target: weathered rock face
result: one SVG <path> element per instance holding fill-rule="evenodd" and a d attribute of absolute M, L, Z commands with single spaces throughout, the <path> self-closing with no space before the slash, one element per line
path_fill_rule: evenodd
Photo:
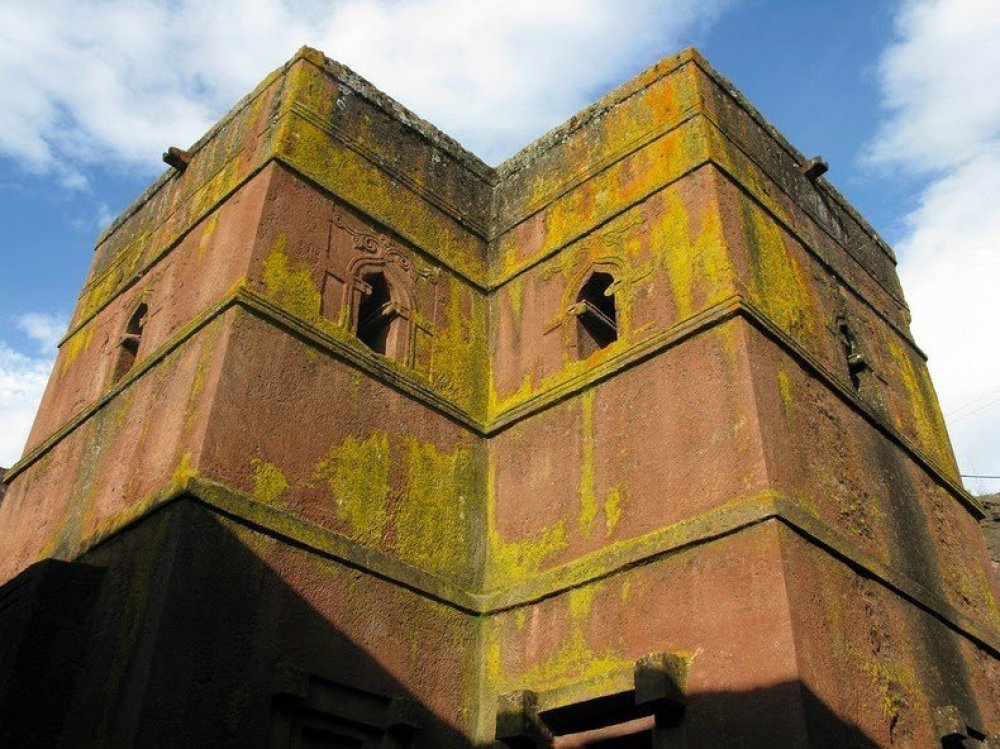
<path fill-rule="evenodd" d="M 304 49 L 235 108 L 103 235 L 23 458 L 11 471 L 8 495 L 0 505 L 1 642 L 13 642 L 0 666 L 0 742 L 14 745 L 467 746 L 761 746 L 930 746 L 983 736 L 1000 724 L 997 585 L 987 574 L 979 505 L 962 488 L 923 357 L 911 338 L 892 252 L 800 155 L 693 50 L 665 59 L 495 170 L 319 52 Z M 59 697 L 43 701 L 49 672 L 32 667 L 34 651 L 60 652 L 74 644 Z M 69 590 L 63 627 L 51 609 Z"/>
<path fill-rule="evenodd" d="M 981 523 L 990 557 L 992 562 L 994 571 L 1000 571 L 1000 494 L 986 495 L 979 498 L 985 510 L 985 515 Z"/>

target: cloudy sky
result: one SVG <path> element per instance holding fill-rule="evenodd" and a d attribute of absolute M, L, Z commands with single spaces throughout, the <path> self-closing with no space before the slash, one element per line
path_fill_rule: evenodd
<path fill-rule="evenodd" d="M 158 158 L 166 145 L 189 145 L 240 97 L 305 42 L 346 64 L 495 164 L 631 75 L 685 45 L 697 45 L 799 148 L 828 158 L 831 178 L 896 249 L 917 339 L 927 354 L 964 474 L 1000 475 L 1000 313 L 1000 43 L 1000 4 L 993 0 L 658 0 L 338 0 L 303 2 L 284 0 L 103 0 L 5 0 L 0 9 L 0 259 L 0 466 L 17 460 L 99 230 L 164 169 Z M 1000 491 L 1000 480 L 966 479 L 973 492 Z"/>

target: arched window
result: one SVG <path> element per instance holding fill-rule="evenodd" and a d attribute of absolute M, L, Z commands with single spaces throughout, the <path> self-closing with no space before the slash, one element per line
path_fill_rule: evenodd
<path fill-rule="evenodd" d="M 598 350 L 606 347 L 618 339 L 618 326 L 616 301 L 612 286 L 615 280 L 611 274 L 595 270 L 581 288 L 574 307 L 577 317 L 577 352 L 580 359 L 586 358 Z"/>
<path fill-rule="evenodd" d="M 114 382 L 122 378 L 133 366 L 138 356 L 143 331 L 147 320 L 148 310 L 147 304 L 143 303 L 138 306 L 129 320 L 118 347 L 118 356 L 114 371 Z"/>
<path fill-rule="evenodd" d="M 361 277 L 364 283 L 363 296 L 358 307 L 355 332 L 359 340 L 372 350 L 381 355 L 387 355 L 394 350 L 392 338 L 395 332 L 394 325 L 399 316 L 399 310 L 392 297 L 389 284 L 382 272 L 374 272 Z"/>

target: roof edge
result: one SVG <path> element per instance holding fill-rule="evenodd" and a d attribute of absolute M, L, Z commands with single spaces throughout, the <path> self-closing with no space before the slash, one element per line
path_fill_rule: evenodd
<path fill-rule="evenodd" d="M 635 94 L 660 80 L 691 61 L 704 60 L 701 54 L 693 47 L 688 47 L 675 54 L 661 59 L 612 89 L 595 102 L 589 105 L 521 149 L 496 167 L 499 179 L 503 180 L 527 166 L 530 161 L 556 146 L 559 142 Z"/>
<path fill-rule="evenodd" d="M 711 78 L 784 150 L 800 165 L 804 164 L 809 158 L 795 147 L 750 101 L 730 80 L 711 65 L 707 58 L 695 49 L 691 48 L 691 59 Z M 871 225 L 833 185 L 826 177 L 819 177 L 817 181 L 834 200 L 857 222 L 864 232 L 868 234 L 879 248 L 883 252 L 895 263 L 897 259 L 891 247 Z"/>
<path fill-rule="evenodd" d="M 533 160 L 626 99 L 689 63 L 694 63 L 719 86 L 793 159 L 802 164 L 807 157 L 761 114 L 730 80 L 716 70 L 696 48 L 688 47 L 673 55 L 663 58 L 614 88 L 595 102 L 544 134 L 495 167 L 488 164 L 453 138 L 388 95 L 350 68 L 312 47 L 302 46 L 290 59 L 267 75 L 252 91 L 241 99 L 187 150 L 196 153 L 278 76 L 285 74 L 292 65 L 301 60 L 311 63 L 420 135 L 433 146 L 444 151 L 459 163 L 494 186 L 527 166 Z M 167 169 L 98 235 L 94 247 L 100 246 L 145 203 L 175 175 L 173 169 Z M 818 179 L 825 190 L 858 224 L 893 262 L 897 260 L 892 248 L 840 192 L 826 178 Z"/>
<path fill-rule="evenodd" d="M 269 73 L 247 94 L 237 102 L 196 141 L 186 150 L 192 154 L 196 153 L 233 119 L 262 91 L 273 82 L 274 78 L 285 73 L 294 63 L 301 59 L 308 59 L 310 48 L 303 46 L 291 58 Z M 167 168 L 100 233 L 95 242 L 95 250 L 130 217 L 136 213 L 146 202 L 176 174 L 174 168 Z"/>
<path fill-rule="evenodd" d="M 348 66 L 325 55 L 322 51 L 303 46 L 294 59 L 306 59 L 397 120 L 418 133 L 432 145 L 445 151 L 457 161 L 476 172 L 487 181 L 492 182 L 496 180 L 496 169 L 485 162 L 477 155 L 463 146 L 455 139 L 390 96 Z"/>

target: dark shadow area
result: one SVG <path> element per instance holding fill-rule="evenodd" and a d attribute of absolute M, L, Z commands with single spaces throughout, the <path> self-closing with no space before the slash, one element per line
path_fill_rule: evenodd
<path fill-rule="evenodd" d="M 386 355 L 389 336 L 394 315 L 392 311 L 392 300 L 389 285 L 383 273 L 374 273 L 364 277 L 364 281 L 369 285 L 371 290 L 362 300 L 359 306 L 357 317 L 357 337 L 366 346 L 378 354 Z"/>
<path fill-rule="evenodd" d="M 12 605 L 0 612 L 0 678 L 13 679 L 0 708 L 0 747 L 289 747 L 402 749 L 406 747 L 459 747 L 467 745 L 455 730 L 411 698 L 397 680 L 308 603 L 270 565 L 251 552 L 226 520 L 193 501 L 180 499 L 87 554 L 82 563 L 43 562 L 1 588 L 0 601 L 25 599 L 20 590 L 54 564 L 73 572 L 28 605 Z M 86 631 L 72 631 L 58 620 L 71 613 L 74 621 L 90 607 Z M 384 622 L 388 652 L 407 639 Z M 299 549 L 278 548 L 278 564 L 308 556 Z M 306 578 L 313 560 L 307 559 L 289 574 Z M 24 618 L 41 599 L 51 612 Z M 344 576 L 358 578 L 358 573 L 345 567 Z M 239 534 L 262 535 L 242 528 Z"/>
<path fill-rule="evenodd" d="M 609 292 L 615 279 L 610 274 L 599 271 L 592 273 L 581 289 L 576 301 L 577 307 L 577 345 L 579 358 L 585 359 L 598 350 L 606 347 L 618 339 L 617 307 L 614 294 Z"/>
<path fill-rule="evenodd" d="M 684 722 L 687 742 L 678 746 L 703 747 L 739 747 L 743 749 L 766 749 L 770 747 L 822 747 L 826 749 L 873 749 L 879 745 L 853 724 L 837 716 L 807 688 L 798 682 L 787 682 L 767 688 L 736 692 L 701 693 L 689 696 Z"/>
<path fill-rule="evenodd" d="M 435 715 L 382 666 L 405 648 L 421 653 L 420 631 L 402 631 L 396 603 L 353 611 L 354 603 L 322 585 L 328 562 L 297 548 L 284 547 L 259 532 L 211 512 L 195 500 L 177 500 L 86 555 L 79 563 L 41 562 L 0 588 L 0 747 L 259 747 L 263 748 L 458 749 L 471 746 L 459 731 Z M 576 731 L 571 742 L 488 743 L 496 749 L 513 746 L 744 748 L 817 747 L 865 749 L 879 745 L 839 717 L 797 682 L 758 690 L 688 695 L 666 724 L 652 728 L 646 713 L 614 712 L 614 698 L 595 702 L 605 712 L 553 711 L 544 717 L 558 731 Z M 385 639 L 385 649 L 372 656 L 301 596 L 301 587 Z M 344 567 L 343 575 L 359 587 L 374 584 L 361 572 Z M 427 658 L 463 659 L 457 645 L 449 652 L 427 648 Z M 428 662 L 428 694 L 437 695 L 442 678 Z M 470 696 L 460 683 L 453 694 L 471 710 Z M 265 560 L 250 547 L 269 549 Z"/>
<path fill-rule="evenodd" d="M 99 593 L 103 570 L 88 565 L 46 560 L 32 566 L 0 588 L 0 747 L 31 747 L 56 746 L 70 704 L 84 671 L 83 655 L 80 646 L 88 634 L 88 617 Z"/>
<path fill-rule="evenodd" d="M 609 698 L 592 699 L 558 708 L 519 715 L 509 712 L 509 702 L 498 719 L 498 735 L 504 737 L 500 745 L 509 749 L 712 749 L 720 748 L 759 749 L 822 747 L 826 749 L 871 749 L 880 746 L 856 726 L 836 716 L 807 689 L 797 682 L 787 682 L 767 688 L 737 692 L 701 693 L 678 698 L 684 702 L 683 706 L 672 697 L 662 701 L 652 711 L 644 709 L 637 692 L 616 694 Z"/>

